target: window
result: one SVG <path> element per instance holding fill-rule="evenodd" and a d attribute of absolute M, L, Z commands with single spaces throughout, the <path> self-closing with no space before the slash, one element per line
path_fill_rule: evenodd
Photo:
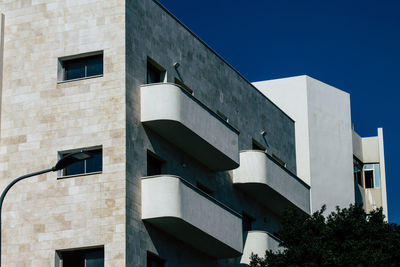
<path fill-rule="evenodd" d="M 255 140 L 253 138 L 252 143 L 252 149 L 255 150 L 260 150 L 264 151 L 266 150 L 265 147 L 264 147 L 259 143 Z"/>
<path fill-rule="evenodd" d="M 82 55 L 73 56 L 71 57 L 67 57 L 59 59 L 59 70 L 58 81 L 65 81 L 85 78 L 98 76 L 103 75 L 103 51 Z"/>
<path fill-rule="evenodd" d="M 164 267 L 165 261 L 156 255 L 150 252 L 147 252 L 147 267 Z"/>
<path fill-rule="evenodd" d="M 59 251 L 56 252 L 56 266 L 59 267 L 104 267 L 104 247 L 101 248 L 73 250 Z"/>
<path fill-rule="evenodd" d="M 380 186 L 380 173 L 379 164 L 365 164 L 364 167 L 364 174 L 365 184 L 365 188 L 379 188 Z"/>
<path fill-rule="evenodd" d="M 102 148 L 100 147 L 95 147 L 97 148 L 80 149 L 82 150 L 89 153 L 92 157 L 86 160 L 80 161 L 72 164 L 62 170 L 62 176 L 69 176 L 82 174 L 86 174 L 100 172 L 102 171 Z M 71 150 L 73 151 L 68 151 L 60 152 L 59 154 L 60 158 L 77 151 L 78 150 Z"/>
<path fill-rule="evenodd" d="M 244 212 L 242 214 L 242 228 L 243 232 L 251 231 L 253 228 L 253 222 L 256 220 L 248 214 Z"/>
<path fill-rule="evenodd" d="M 147 176 L 160 175 L 162 172 L 162 168 L 165 161 L 153 153 L 149 151 L 147 153 Z"/>
<path fill-rule="evenodd" d="M 375 187 L 373 185 L 373 170 L 366 170 L 364 171 L 365 183 L 365 188 L 371 188 Z"/>
<path fill-rule="evenodd" d="M 147 84 L 164 82 L 164 81 L 166 77 L 166 71 L 158 64 L 154 61 L 149 58 L 148 57 L 147 64 Z"/>
<path fill-rule="evenodd" d="M 207 194 L 212 197 L 214 196 L 214 194 L 213 190 L 212 190 L 206 186 L 201 183 L 197 182 L 197 183 L 196 187 Z"/>

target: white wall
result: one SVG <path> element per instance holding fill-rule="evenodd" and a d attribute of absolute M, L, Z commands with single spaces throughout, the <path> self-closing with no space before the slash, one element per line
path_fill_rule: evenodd
<path fill-rule="evenodd" d="M 319 209 L 324 204 L 326 204 L 328 212 L 335 210 L 335 206 L 346 207 L 355 201 L 353 169 L 352 135 L 351 124 L 350 99 L 349 94 L 307 76 L 308 100 L 308 108 L 310 148 L 310 154 L 312 185 L 312 206 L 314 211 Z"/>
<path fill-rule="evenodd" d="M 306 76 L 298 76 L 296 77 L 288 78 L 257 82 L 253 83 L 258 89 L 279 107 L 295 121 L 296 151 L 296 158 L 297 176 L 309 185 L 311 185 L 310 173 L 309 140 L 308 121 Z"/>
<path fill-rule="evenodd" d="M 350 104 L 350 97 L 347 93 L 307 76 L 294 77 L 253 83 L 257 88 L 282 109 L 295 121 L 297 176 L 311 186 L 311 211 L 319 210 L 323 204 L 327 204 L 327 212 L 333 211 L 337 206 L 345 207 L 355 202 L 352 151 L 352 138 Z"/>

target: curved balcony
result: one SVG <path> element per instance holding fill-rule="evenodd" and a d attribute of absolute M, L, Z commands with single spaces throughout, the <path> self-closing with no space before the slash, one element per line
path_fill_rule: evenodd
<path fill-rule="evenodd" d="M 241 216 L 181 178 L 176 176 L 164 175 L 157 176 L 142 177 L 142 220 L 149 223 L 209 255 L 215 258 L 225 258 L 236 257 L 242 254 L 242 223 Z"/>
<path fill-rule="evenodd" d="M 141 121 L 144 125 L 160 135 L 175 145 L 213 170 L 228 170 L 233 169 L 239 166 L 238 131 L 186 91 L 177 85 L 169 83 L 158 83 L 158 84 L 141 85 Z"/>
<path fill-rule="evenodd" d="M 271 157 L 262 151 L 256 150 L 250 150 L 240 152 L 240 167 L 233 171 L 233 181 L 234 185 L 258 200 L 264 205 L 279 215 L 287 208 L 294 207 L 306 213 L 310 213 L 310 187 L 289 171 L 278 163 Z"/>
<path fill-rule="evenodd" d="M 246 238 L 244 247 L 243 252 L 240 263 L 248 265 L 250 264 L 250 257 L 252 253 L 256 254 L 260 257 L 264 257 L 266 250 L 278 251 L 282 249 L 279 246 L 279 240 L 267 232 L 263 231 L 250 231 L 246 233 Z"/>

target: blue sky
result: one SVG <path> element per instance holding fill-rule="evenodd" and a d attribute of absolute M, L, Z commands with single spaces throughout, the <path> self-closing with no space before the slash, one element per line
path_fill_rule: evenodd
<path fill-rule="evenodd" d="M 352 117 L 356 131 L 362 136 L 373 136 L 377 134 L 377 127 L 383 127 L 384 133 L 389 213 L 389 221 L 400 224 L 400 197 L 397 193 L 400 188 L 400 182 L 395 171 L 400 158 L 399 123 L 399 107 L 400 85 L 398 80 L 400 73 L 400 1 L 394 0 L 351 0 L 306 0 L 249 0 L 245 1 L 217 0 L 188 1 L 184 0 L 159 0 L 167 8 L 195 33 L 250 81 L 257 81 L 306 74 L 345 91 L 351 93 Z"/>

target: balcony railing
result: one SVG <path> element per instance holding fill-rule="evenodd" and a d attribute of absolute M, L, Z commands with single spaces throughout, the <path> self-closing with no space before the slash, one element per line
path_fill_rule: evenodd
<path fill-rule="evenodd" d="M 160 135 L 187 153 L 213 170 L 228 170 L 236 168 L 239 164 L 238 137 L 239 133 L 237 130 L 189 93 L 178 85 L 170 83 L 160 83 L 156 84 L 141 85 L 141 120 L 144 125 Z"/>
<path fill-rule="evenodd" d="M 281 214 L 287 208 L 293 207 L 307 213 L 310 213 L 310 187 L 264 152 L 259 150 L 250 150 L 240 152 L 240 167 L 233 171 L 233 181 L 234 185 L 258 200 L 264 205 L 278 214 Z"/>
<path fill-rule="evenodd" d="M 181 178 L 176 176 L 166 175 L 161 175 L 157 176 L 142 177 L 142 220 L 149 223 L 182 241 L 215 258 L 225 258 L 236 257 L 242 254 L 242 221 L 240 215 Z"/>

